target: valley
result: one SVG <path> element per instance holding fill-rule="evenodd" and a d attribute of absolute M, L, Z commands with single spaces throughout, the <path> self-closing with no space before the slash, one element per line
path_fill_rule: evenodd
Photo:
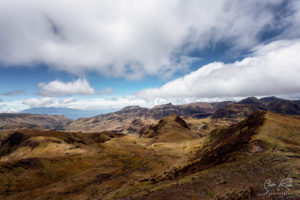
<path fill-rule="evenodd" d="M 61 116 L 28 115 L 2 114 L 0 145 L 0 199 L 14 200 L 65 199 L 94 199 L 98 200 L 123 199 L 223 199 L 227 200 L 236 199 L 298 199 L 300 192 L 300 123 L 299 108 L 297 103 L 279 99 L 263 100 L 249 98 L 240 102 L 198 103 L 177 106 L 169 104 L 152 108 L 128 107 L 116 112 L 85 119 L 70 120 Z M 286 178 L 292 182 L 287 195 L 283 196 L 278 192 L 287 192 L 286 187 L 277 192 L 272 188 L 265 189 L 264 184 L 269 179 L 278 184 Z"/>

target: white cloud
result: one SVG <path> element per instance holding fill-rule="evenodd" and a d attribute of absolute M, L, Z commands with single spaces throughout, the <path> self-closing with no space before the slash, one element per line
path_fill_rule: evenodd
<path fill-rule="evenodd" d="M 16 108 L 8 108 L 4 109 L 1 109 L 1 112 L 4 113 L 17 113 L 21 111 L 20 109 Z"/>
<path fill-rule="evenodd" d="M 95 93 L 94 89 L 90 86 L 86 79 L 78 79 L 78 80 L 71 82 L 62 82 L 58 80 L 53 81 L 46 84 L 47 83 L 39 83 L 39 89 L 38 94 L 42 96 L 49 97 L 56 97 L 74 95 L 92 95 Z"/>
<path fill-rule="evenodd" d="M 164 104 L 172 102 L 174 104 L 179 104 L 190 103 L 196 101 L 205 101 L 208 99 L 190 98 L 154 98 L 150 100 L 147 100 L 133 96 L 111 96 L 103 98 L 81 98 L 77 99 L 73 98 L 52 98 L 48 97 L 38 98 L 32 98 L 21 101 L 7 102 L 2 103 L 7 103 L 14 107 L 20 107 L 24 106 L 32 108 L 33 107 L 58 107 L 79 109 L 86 110 L 99 110 L 112 111 L 121 109 L 127 106 L 138 105 L 144 107 L 150 108 L 157 105 Z M 216 100 L 221 100 L 219 99 L 213 99 Z"/>
<path fill-rule="evenodd" d="M 157 105 L 166 104 L 171 102 L 176 105 L 182 104 L 186 104 L 194 102 L 215 102 L 228 100 L 237 101 L 241 100 L 242 98 L 231 97 L 219 98 L 203 98 L 191 97 L 159 98 L 147 99 L 139 98 L 135 96 L 112 96 L 104 98 L 82 98 L 78 99 L 62 98 L 51 98 L 47 97 L 41 98 L 35 98 L 27 99 L 19 101 L 14 101 L 4 102 L 0 103 L 0 112 L 19 112 L 25 109 L 37 107 L 47 107 L 68 108 L 97 111 L 110 112 L 116 111 L 128 106 L 138 105 L 142 107 L 151 108 Z M 299 95 L 294 97 L 290 99 L 299 99 Z M 281 97 L 289 98 L 289 96 L 283 96 Z"/>
<path fill-rule="evenodd" d="M 1 102 L 0 103 L 0 113 L 11 113 L 18 112 L 24 109 L 24 104 L 23 106 L 21 101 L 3 101 Z"/>
<path fill-rule="evenodd" d="M 8 96 L 21 95 L 25 93 L 23 90 L 15 90 L 11 91 L 0 93 L 0 96 Z"/>
<path fill-rule="evenodd" d="M 75 98 L 66 98 L 59 100 L 59 103 L 62 104 L 68 104 L 73 103 L 77 101 Z"/>
<path fill-rule="evenodd" d="M 213 98 L 256 96 L 267 95 L 288 95 L 295 94 L 300 92 L 300 58 L 299 54 L 300 50 L 300 39 L 296 40 L 285 40 L 273 42 L 267 45 L 260 46 L 254 49 L 251 57 L 244 58 L 243 60 L 232 63 L 226 64 L 219 62 L 211 63 L 202 67 L 195 71 L 181 78 L 169 82 L 159 88 L 146 89 L 136 93 L 136 97 L 150 99 L 154 98 L 183 97 L 190 97 Z"/>
<path fill-rule="evenodd" d="M 172 55 L 184 45 L 183 51 L 189 51 L 222 41 L 231 41 L 233 49 L 249 48 L 257 44 L 257 36 L 265 27 L 278 20 L 274 18 L 276 12 L 271 9 L 273 5 L 279 5 L 285 0 L 256 0 L 246 1 L 234 0 L 230 1 L 226 0 L 192 0 L 188 1 L 180 0 L 129 0 L 125 1 L 87 0 L 28 0 L 24 1 L 12 0 L 0 0 L 0 64 L 5 65 L 33 65 L 41 63 L 47 63 L 51 68 L 81 75 L 88 71 L 95 71 L 107 76 L 118 77 L 126 77 L 130 79 L 138 79 L 145 75 L 166 75 L 189 66 Z M 282 22 L 290 25 L 294 31 L 294 35 L 300 34 L 297 28 L 299 11 L 298 7 L 294 6 L 289 9 L 295 11 L 288 19 Z"/>
<path fill-rule="evenodd" d="M 73 105 L 77 100 L 74 98 L 65 98 L 61 99 L 46 97 L 42 97 L 44 98 L 32 98 L 24 100 L 20 102 L 21 101 L 16 101 L 17 104 L 21 104 L 31 107 L 29 108 L 36 107 L 69 107 Z"/>
<path fill-rule="evenodd" d="M 33 98 L 24 100 L 22 103 L 31 107 L 49 107 L 54 106 L 52 105 L 56 102 L 54 100 L 48 97 L 44 97 L 46 98 L 39 98 L 41 99 Z"/>
<path fill-rule="evenodd" d="M 99 95 L 105 95 L 114 93 L 114 90 L 111 88 L 106 88 L 98 92 Z"/>

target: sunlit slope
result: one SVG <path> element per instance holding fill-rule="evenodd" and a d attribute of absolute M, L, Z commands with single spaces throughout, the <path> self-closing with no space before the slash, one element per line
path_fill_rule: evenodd
<path fill-rule="evenodd" d="M 200 137 L 196 133 L 192 132 L 187 124 L 183 119 L 176 115 L 172 115 L 165 117 L 159 121 L 156 125 L 153 125 L 141 132 L 141 137 L 152 138 L 154 138 L 156 142 L 178 142 L 181 140 L 187 140 L 194 139 Z"/>
<path fill-rule="evenodd" d="M 280 199 L 279 195 L 271 197 L 258 195 L 265 193 L 264 184 L 267 179 L 271 179 L 278 184 L 285 178 L 291 178 L 294 186 L 288 196 L 292 199 L 297 199 L 296 194 L 299 194 L 300 172 L 300 121 L 299 117 L 278 114 L 270 112 L 257 112 L 245 120 L 237 124 L 224 129 L 218 129 L 214 131 L 198 145 L 195 145 L 184 155 L 189 158 L 180 164 L 175 165 L 171 170 L 165 171 L 146 185 L 140 186 L 144 189 L 138 189 L 137 184 L 135 187 L 135 193 L 127 193 L 125 199 L 233 199 Z"/>

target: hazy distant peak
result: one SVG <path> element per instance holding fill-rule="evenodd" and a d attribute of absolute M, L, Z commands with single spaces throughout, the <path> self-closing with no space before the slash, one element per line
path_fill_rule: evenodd
<path fill-rule="evenodd" d="M 137 105 L 133 105 L 135 106 L 127 106 L 121 109 L 121 111 L 134 110 L 139 109 L 143 109 L 143 108 Z"/>
<path fill-rule="evenodd" d="M 259 100 L 264 101 L 262 102 L 270 103 L 274 101 L 280 100 L 284 100 L 284 99 L 273 96 L 269 96 L 269 97 L 260 98 Z"/>
<path fill-rule="evenodd" d="M 242 100 L 238 103 L 245 104 L 262 104 L 263 102 L 255 97 L 249 97 L 247 98 Z"/>

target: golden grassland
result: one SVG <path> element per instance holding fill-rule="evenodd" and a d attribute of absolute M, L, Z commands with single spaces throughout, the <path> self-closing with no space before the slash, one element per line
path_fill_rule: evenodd
<path fill-rule="evenodd" d="M 209 118 L 203 119 L 184 118 L 188 125 L 197 129 L 185 130 L 181 127 L 168 122 L 160 131 L 158 136 L 149 138 L 132 135 L 113 137 L 107 133 L 103 133 L 103 138 L 99 139 L 101 133 L 94 135 L 81 133 L 47 132 L 23 132 L 22 140 L 15 148 L 8 145 L 2 146 L 0 165 L 0 199 L 16 200 L 23 199 L 47 199 L 51 200 L 68 199 L 168 199 L 272 199 L 267 196 L 257 196 L 257 194 L 264 193 L 263 182 L 269 178 L 277 182 L 287 177 L 292 177 L 295 182 L 300 180 L 300 153 L 299 149 L 300 137 L 300 118 L 293 116 L 282 115 L 269 112 L 259 114 L 262 123 L 256 123 L 256 117 L 251 121 L 245 121 L 232 126 L 230 121 L 215 121 Z M 182 136 L 193 132 L 193 137 L 178 137 L 178 133 Z M 207 125 L 207 129 L 199 129 L 197 128 Z M 298 188 L 293 188 L 294 195 Z"/>

